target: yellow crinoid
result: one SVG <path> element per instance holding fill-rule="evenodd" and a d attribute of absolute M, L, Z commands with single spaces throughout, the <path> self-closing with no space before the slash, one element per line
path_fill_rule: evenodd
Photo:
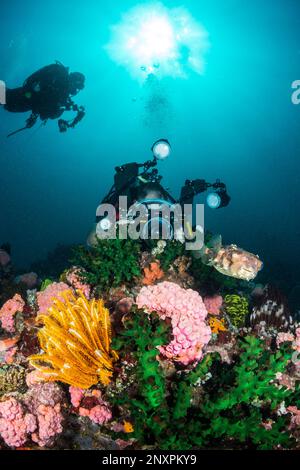
<path fill-rule="evenodd" d="M 46 381 L 60 381 L 80 388 L 86 389 L 99 382 L 105 385 L 109 384 L 113 371 L 113 364 L 118 358 L 117 353 L 110 348 L 111 342 L 111 326 L 108 309 L 104 305 L 103 300 L 88 300 L 79 290 L 77 297 L 70 291 L 66 291 L 62 294 L 63 300 L 54 299 L 47 315 L 39 315 L 36 320 L 43 325 L 38 334 L 40 345 L 44 352 L 43 354 L 34 355 L 29 358 L 30 364 L 43 373 Z"/>

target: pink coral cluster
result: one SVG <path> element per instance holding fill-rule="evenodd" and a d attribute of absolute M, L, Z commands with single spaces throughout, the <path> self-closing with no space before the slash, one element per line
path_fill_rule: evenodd
<path fill-rule="evenodd" d="M 291 426 L 289 427 L 293 428 L 297 427 L 297 429 L 300 425 L 300 410 L 295 406 L 289 406 L 286 410 L 292 414 L 291 421 Z"/>
<path fill-rule="evenodd" d="M 68 271 L 66 275 L 66 279 L 74 289 L 82 291 L 82 292 L 88 299 L 90 296 L 91 289 L 90 286 L 82 281 L 79 268 L 75 267 L 74 267 Z"/>
<path fill-rule="evenodd" d="M 218 295 L 214 295 L 216 296 L 209 297 L 205 297 L 204 300 L 204 304 L 206 308 L 208 313 L 214 315 L 218 315 L 220 314 L 220 310 L 222 306 L 223 302 L 223 300 L 222 296 Z"/>
<path fill-rule="evenodd" d="M 99 390 L 83 390 L 77 387 L 71 386 L 69 390 L 71 397 L 71 402 L 73 406 L 77 409 L 80 416 L 87 417 L 97 424 L 102 425 L 106 423 L 112 419 L 112 413 L 107 402 L 103 401 Z"/>
<path fill-rule="evenodd" d="M 139 308 L 146 308 L 149 313 L 154 311 L 157 312 L 162 319 L 170 318 L 171 320 L 174 339 L 168 345 L 163 347 L 159 347 L 159 351 L 168 358 L 179 362 L 185 365 L 199 361 L 203 355 L 203 348 L 209 341 L 211 337 L 211 331 L 205 322 L 207 311 L 200 295 L 196 291 L 189 289 L 184 289 L 174 283 L 166 281 L 153 286 L 143 287 L 137 297 L 136 302 Z"/>
<path fill-rule="evenodd" d="M 34 432 L 31 437 L 34 443 L 35 442 L 41 447 L 52 445 L 54 438 L 63 431 L 63 425 L 62 427 L 63 417 L 61 411 L 61 406 L 58 402 L 54 407 L 47 405 L 39 405 L 36 411 L 37 415 L 38 428 L 38 432 Z"/>
<path fill-rule="evenodd" d="M 300 352 L 300 328 L 296 328 L 295 335 L 291 333 L 287 332 L 279 332 L 276 338 L 276 342 L 278 348 L 282 343 L 287 342 L 292 342 L 292 348 L 298 352 Z"/>
<path fill-rule="evenodd" d="M 54 283 L 50 284 L 45 290 L 38 293 L 37 294 L 37 302 L 39 310 L 39 314 L 45 314 L 51 306 L 53 302 L 53 299 L 56 298 L 62 301 L 64 301 L 64 300 L 61 294 L 65 291 L 70 289 L 70 288 L 67 284 L 62 282 L 58 283 L 54 282 Z"/>
<path fill-rule="evenodd" d="M 276 338 L 276 343 L 278 348 L 282 343 L 287 342 L 293 342 L 294 340 L 295 339 L 293 334 L 292 333 L 280 332 L 279 332 Z"/>
<path fill-rule="evenodd" d="M 298 352 L 300 352 L 300 328 L 297 328 L 295 334 L 295 338 L 293 344 L 293 349 L 294 349 Z"/>
<path fill-rule="evenodd" d="M 17 312 L 22 312 L 24 308 L 25 303 L 20 295 L 16 294 L 13 298 L 7 301 L 0 310 L 0 319 L 3 329 L 10 333 L 15 333 L 15 316 Z"/>
<path fill-rule="evenodd" d="M 38 383 L 30 388 L 23 401 L 29 411 L 36 417 L 37 427 L 31 437 L 32 441 L 37 443 L 41 447 L 49 446 L 53 445 L 56 436 L 62 432 L 63 415 L 61 411 L 61 406 L 63 402 L 64 395 L 60 387 L 55 383 Z"/>
<path fill-rule="evenodd" d="M 63 416 L 61 410 L 61 404 L 63 400 L 63 393 L 57 384 L 51 383 L 45 383 L 32 386 L 26 394 L 19 401 L 15 398 L 11 397 L 0 403 L 0 435 L 8 446 L 13 447 L 19 447 L 25 444 L 30 439 L 41 447 L 50 446 L 54 443 L 55 437 L 62 432 Z"/>

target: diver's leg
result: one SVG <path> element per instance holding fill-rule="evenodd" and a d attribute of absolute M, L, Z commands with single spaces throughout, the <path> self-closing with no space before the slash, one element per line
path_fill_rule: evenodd
<path fill-rule="evenodd" d="M 6 103 L 4 107 L 7 111 L 17 113 L 21 113 L 31 111 L 32 106 L 31 103 L 31 98 L 26 91 L 22 88 L 18 88 L 14 89 L 6 89 Z"/>

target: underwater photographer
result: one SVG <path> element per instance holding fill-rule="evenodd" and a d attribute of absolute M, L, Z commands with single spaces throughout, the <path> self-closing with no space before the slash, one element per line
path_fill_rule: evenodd
<path fill-rule="evenodd" d="M 96 244 L 98 239 L 107 239 L 124 238 L 141 239 L 146 245 L 151 240 L 177 240 L 185 244 L 186 250 L 193 250 L 193 256 L 201 259 L 204 264 L 212 266 L 222 274 L 246 280 L 253 280 L 262 267 L 259 257 L 243 250 L 234 245 L 224 247 L 220 236 L 212 238 L 209 244 L 204 245 L 204 207 L 201 203 L 194 205 L 194 197 L 209 190 L 206 200 L 206 205 L 211 209 L 217 209 L 227 207 L 231 199 L 227 192 L 226 185 L 219 180 L 214 183 L 209 183 L 202 179 L 186 180 L 181 189 L 180 199 L 176 200 L 161 184 L 162 177 L 156 167 L 159 161 L 167 159 L 171 152 L 170 143 L 165 139 L 158 139 L 151 148 L 153 159 L 141 164 L 134 162 L 117 167 L 114 179 L 114 184 L 97 209 L 95 224 L 87 240 L 87 245 L 92 247 Z M 192 220 L 197 220 L 195 225 Z"/>
<path fill-rule="evenodd" d="M 22 87 L 11 89 L 7 88 L 4 109 L 13 113 L 22 113 L 30 111 L 32 113 L 26 121 L 26 126 L 11 133 L 6 137 L 10 137 L 24 130 L 32 128 L 40 117 L 42 124 L 46 124 L 49 119 L 58 120 L 59 131 L 62 133 L 66 132 L 69 128 L 73 128 L 85 117 L 85 110 L 83 106 L 79 106 L 71 99 L 78 94 L 85 86 L 85 76 L 79 72 L 69 72 L 69 68 L 58 62 L 57 63 L 46 66 L 34 73 L 26 79 Z M 65 111 L 72 111 L 76 113 L 75 118 L 69 121 L 63 119 L 59 119 Z"/>

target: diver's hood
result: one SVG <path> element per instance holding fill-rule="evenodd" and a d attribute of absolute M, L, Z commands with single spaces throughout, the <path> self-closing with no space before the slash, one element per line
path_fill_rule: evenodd
<path fill-rule="evenodd" d="M 78 72 L 74 72 L 69 75 L 69 91 L 71 95 L 75 95 L 80 91 L 84 89 L 85 83 L 85 77 L 82 73 Z"/>

